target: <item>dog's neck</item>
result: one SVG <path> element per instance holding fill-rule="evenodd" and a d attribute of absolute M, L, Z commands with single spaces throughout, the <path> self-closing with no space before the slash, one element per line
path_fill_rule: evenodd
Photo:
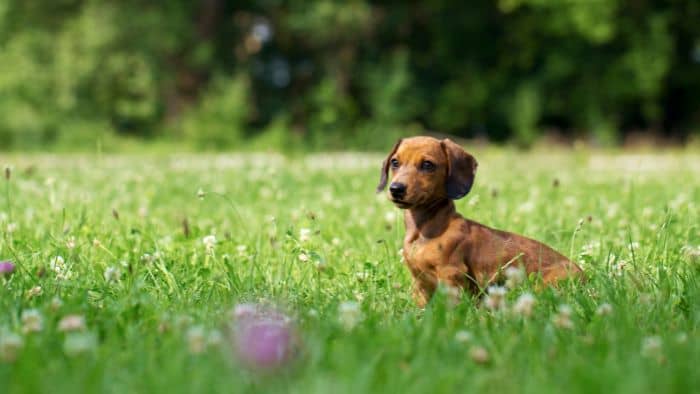
<path fill-rule="evenodd" d="M 408 209 L 405 214 L 406 233 L 416 232 L 427 238 L 433 238 L 443 233 L 449 225 L 450 219 L 455 213 L 456 209 L 453 201 L 446 198 L 421 206 Z"/>

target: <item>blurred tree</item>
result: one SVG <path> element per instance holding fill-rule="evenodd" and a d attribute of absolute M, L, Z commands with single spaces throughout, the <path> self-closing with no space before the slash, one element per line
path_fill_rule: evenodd
<path fill-rule="evenodd" d="M 304 145 L 314 148 L 379 148 L 403 133 L 427 129 L 468 137 L 476 136 L 528 146 L 547 129 L 574 137 L 588 136 L 602 144 L 620 143 L 626 132 L 643 129 L 680 139 L 700 129 L 700 1 L 594 0 L 403 1 L 377 0 L 245 0 L 234 2 L 214 0 L 156 2 L 91 0 L 2 0 L 0 10 L 0 148 L 27 148 L 49 144 L 91 145 L 111 134 L 130 134 L 145 137 L 185 138 L 200 148 L 236 147 L 245 142 L 260 147 L 278 139 L 280 148 Z"/>

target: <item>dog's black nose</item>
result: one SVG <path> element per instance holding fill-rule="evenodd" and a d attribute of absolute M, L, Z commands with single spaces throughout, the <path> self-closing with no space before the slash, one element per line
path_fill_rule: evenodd
<path fill-rule="evenodd" d="M 398 199 L 402 198 L 406 193 L 406 185 L 402 183 L 394 182 L 393 181 L 390 185 L 389 189 L 392 197 Z"/>

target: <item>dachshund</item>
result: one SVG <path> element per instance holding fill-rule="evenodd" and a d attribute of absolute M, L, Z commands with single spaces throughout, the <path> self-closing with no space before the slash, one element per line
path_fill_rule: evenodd
<path fill-rule="evenodd" d="M 583 278 L 583 272 L 577 265 L 553 249 L 535 240 L 519 235 L 494 229 L 465 218 L 456 211 L 454 201 L 467 195 L 472 187 L 478 162 L 459 145 L 448 139 L 439 140 L 431 137 L 412 137 L 398 141 L 384 161 L 377 193 L 385 190 L 391 170 L 388 197 L 397 207 L 403 209 L 406 233 L 403 243 L 403 258 L 413 277 L 413 296 L 419 307 L 425 307 L 440 283 L 458 291 L 468 291 L 475 295 L 481 294 L 484 288 L 499 279 L 501 272 L 509 266 L 522 267 L 528 275 L 534 273 L 541 277 L 543 284 L 548 285 L 567 278 Z"/>

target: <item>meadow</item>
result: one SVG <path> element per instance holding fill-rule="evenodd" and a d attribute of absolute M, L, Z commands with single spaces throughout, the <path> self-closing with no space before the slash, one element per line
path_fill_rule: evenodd
<path fill-rule="evenodd" d="M 581 264 L 589 281 L 538 291 L 528 280 L 510 284 L 497 308 L 466 295 L 456 305 L 442 292 L 422 311 L 411 300 L 410 277 L 399 256 L 403 234 L 402 213 L 375 191 L 382 155 L 353 153 L 288 157 L 272 154 L 85 155 L 0 154 L 0 163 L 9 165 L 0 181 L 0 260 L 11 263 L 0 276 L 0 393 L 205 393 L 209 392 L 382 393 L 522 392 L 527 393 L 690 393 L 700 386 L 700 154 L 681 151 L 649 154 L 605 153 L 583 150 L 518 152 L 485 148 L 472 151 L 480 163 L 473 191 L 456 205 L 463 216 L 544 241 Z M 280 369 L 251 369 L 235 357 L 231 343 L 231 310 L 243 303 L 275 305 L 293 320 L 297 339 L 297 354 Z"/>

